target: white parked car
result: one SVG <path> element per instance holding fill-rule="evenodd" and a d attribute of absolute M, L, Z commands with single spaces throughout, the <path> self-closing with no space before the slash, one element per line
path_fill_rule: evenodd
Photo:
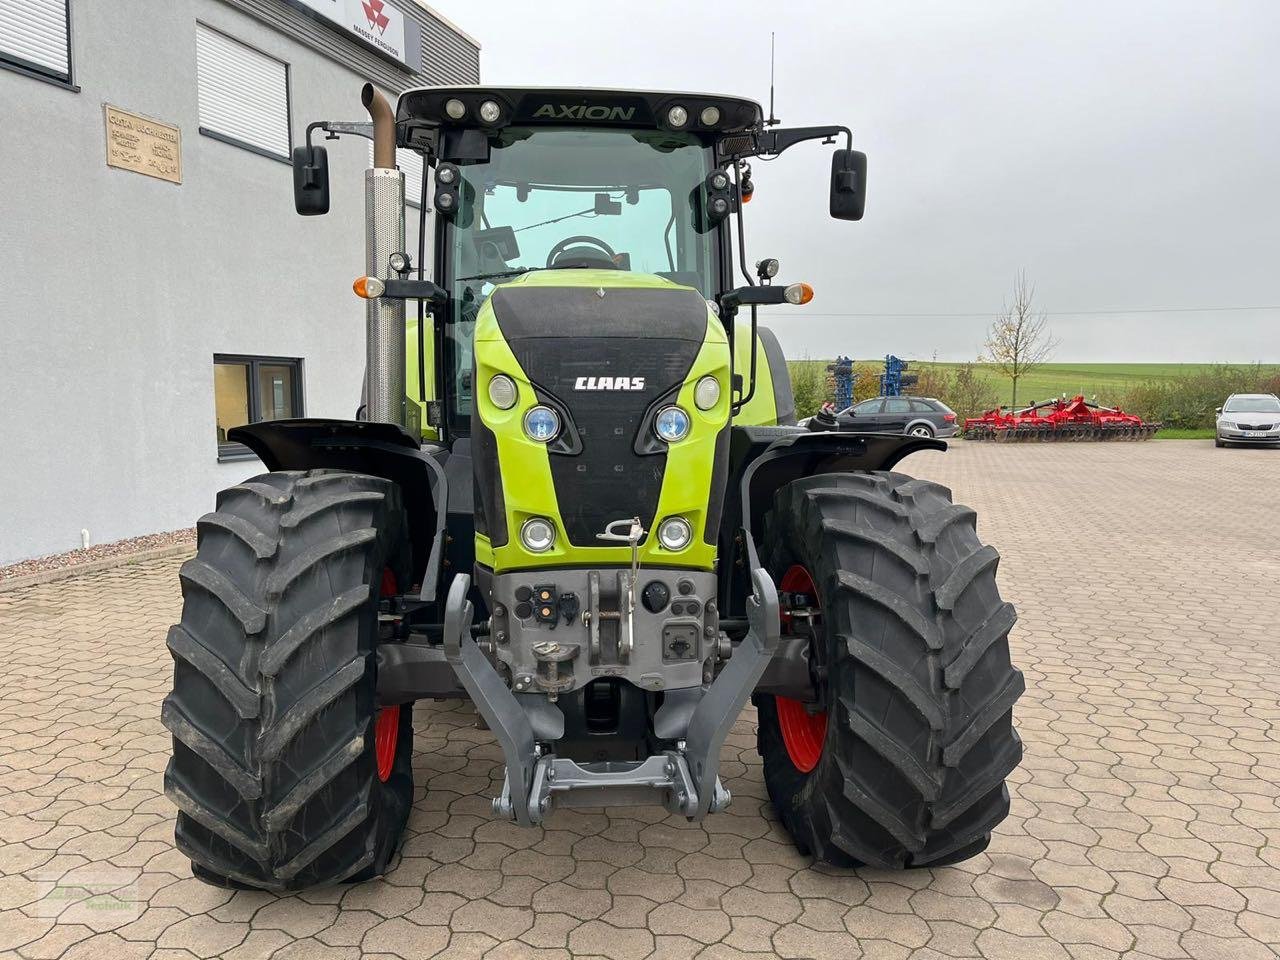
<path fill-rule="evenodd" d="M 1270 394 L 1232 394 L 1217 412 L 1216 436 L 1215 443 L 1219 448 L 1231 443 L 1280 443 L 1280 398 Z"/>

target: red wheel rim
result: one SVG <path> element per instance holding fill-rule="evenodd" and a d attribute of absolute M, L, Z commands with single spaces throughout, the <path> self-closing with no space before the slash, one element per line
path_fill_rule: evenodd
<path fill-rule="evenodd" d="M 395 596 L 398 592 L 398 584 L 394 573 L 390 567 L 385 567 L 382 573 L 380 585 L 380 594 L 382 597 Z"/>
<path fill-rule="evenodd" d="M 399 704 L 378 709 L 375 721 L 375 750 L 377 773 L 380 782 L 386 782 L 390 777 L 396 756 L 400 713 Z M 398 584 L 394 573 L 390 567 L 384 567 L 381 578 L 380 589 L 381 596 L 395 596 L 398 592 Z"/>
<path fill-rule="evenodd" d="M 792 763 L 799 772 L 806 773 L 812 771 L 821 757 L 827 725 L 827 713 L 810 713 L 803 702 L 782 696 L 775 696 L 775 705 L 784 746 Z M 779 589 L 785 593 L 804 593 L 820 600 L 815 584 L 807 569 L 800 565 L 793 565 L 784 574 Z M 784 609 L 780 617 L 783 634 L 791 632 L 791 615 Z"/>
<path fill-rule="evenodd" d="M 396 756 L 400 713 L 399 704 L 381 708 L 377 714 L 375 724 L 375 749 L 378 779 L 385 783 L 390 777 Z"/>

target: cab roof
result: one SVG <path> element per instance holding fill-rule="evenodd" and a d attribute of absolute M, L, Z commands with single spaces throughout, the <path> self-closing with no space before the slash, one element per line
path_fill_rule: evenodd
<path fill-rule="evenodd" d="M 507 126 L 604 126 L 688 131 L 712 140 L 760 129 L 764 125 L 761 105 L 750 99 L 705 93 L 556 87 L 505 87 L 479 85 L 417 88 L 404 92 L 395 111 L 401 144 L 422 144 L 442 128 L 497 130 Z M 481 106 L 488 102 L 497 105 L 497 116 L 486 120 L 481 118 Z"/>

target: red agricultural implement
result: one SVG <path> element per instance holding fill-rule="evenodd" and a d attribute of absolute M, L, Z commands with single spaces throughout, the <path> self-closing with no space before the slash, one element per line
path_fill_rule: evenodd
<path fill-rule="evenodd" d="M 1082 395 L 1070 399 L 1054 399 L 1006 413 L 1002 407 L 987 411 L 981 417 L 965 419 L 964 434 L 966 439 L 1001 441 L 1118 440 L 1144 440 L 1153 436 L 1160 425 L 1146 422 L 1139 416 L 1086 401 Z"/>

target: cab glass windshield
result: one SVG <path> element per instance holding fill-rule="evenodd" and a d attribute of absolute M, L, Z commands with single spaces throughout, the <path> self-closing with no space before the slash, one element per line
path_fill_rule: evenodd
<path fill-rule="evenodd" d="M 710 151 L 690 134 L 649 130 L 514 128 L 504 129 L 485 163 L 463 163 L 457 215 L 444 228 L 445 277 L 453 312 L 446 339 L 450 355 L 450 414 L 457 427 L 470 413 L 471 340 L 479 307 L 496 285 L 529 270 L 599 268 L 656 274 L 697 289 L 708 298 L 716 288 L 713 235 L 695 225 L 693 198 L 709 170 Z"/>
<path fill-rule="evenodd" d="M 1263 395 L 1231 398 L 1222 409 L 1226 413 L 1280 413 L 1280 402 L 1277 398 Z"/>

